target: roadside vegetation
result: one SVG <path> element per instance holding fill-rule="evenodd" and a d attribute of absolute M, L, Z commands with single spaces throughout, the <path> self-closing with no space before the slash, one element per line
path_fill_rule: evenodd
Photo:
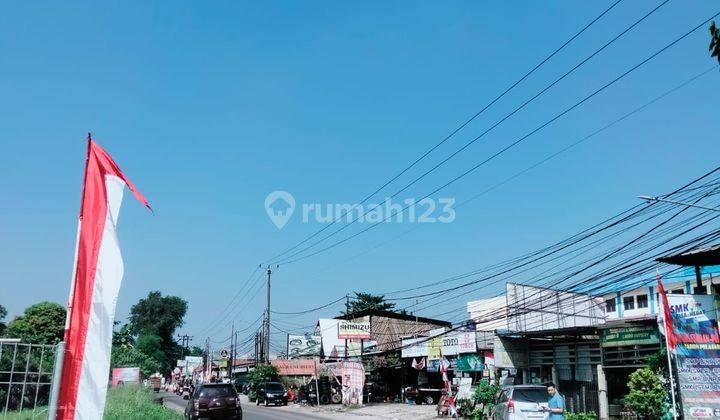
<path fill-rule="evenodd" d="M 138 386 L 128 386 L 130 385 L 109 389 L 106 403 L 104 419 L 109 420 L 141 419 L 146 420 L 178 420 L 182 419 L 182 415 L 174 411 L 154 402 L 155 393 L 152 390 Z"/>

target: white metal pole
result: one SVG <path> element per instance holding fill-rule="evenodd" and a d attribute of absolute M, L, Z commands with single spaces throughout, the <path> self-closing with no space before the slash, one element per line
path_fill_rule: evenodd
<path fill-rule="evenodd" d="M 671 397 L 673 408 L 673 419 L 677 420 L 678 416 L 677 409 L 675 394 L 675 383 L 672 371 L 671 353 L 671 349 L 669 345 L 669 341 L 668 337 L 671 332 L 668 328 L 672 328 L 669 324 L 668 320 L 665 317 L 665 313 L 664 309 L 667 304 L 667 294 L 663 295 L 662 293 L 658 296 L 663 299 L 662 304 L 663 324 L 665 331 L 664 337 L 665 337 L 666 350 L 668 365 L 668 370 L 671 387 Z M 658 271 L 658 276 L 660 275 Z"/>
<path fill-rule="evenodd" d="M 668 326 L 666 321 L 664 321 L 664 325 L 666 330 L 665 338 L 666 346 L 666 350 L 668 363 L 669 375 L 671 387 L 671 396 L 673 408 L 673 419 L 678 419 L 677 412 L 677 408 L 675 396 L 675 383 L 672 371 L 671 354 L 670 356 L 671 351 L 668 340 L 667 330 Z"/>
<path fill-rule="evenodd" d="M 48 420 L 55 420 L 59 396 L 60 386 L 60 380 L 61 378 L 63 365 L 65 344 L 64 342 L 60 342 L 56 345 L 55 354 L 55 365 L 53 370 L 52 383 L 50 390 L 50 399 L 48 409 Z"/>

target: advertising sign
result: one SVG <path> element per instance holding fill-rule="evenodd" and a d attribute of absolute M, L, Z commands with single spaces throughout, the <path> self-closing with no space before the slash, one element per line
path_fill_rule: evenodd
<path fill-rule="evenodd" d="M 673 329 L 677 342 L 675 352 L 677 365 L 679 389 L 685 419 L 706 418 L 714 418 L 720 415 L 720 334 L 718 330 L 718 319 L 717 315 L 718 303 L 713 295 L 691 295 L 667 294 L 673 325 Z"/>
<path fill-rule="evenodd" d="M 140 367 L 128 367 L 124 368 L 112 368 L 112 385 L 115 386 L 129 384 L 139 384 L 140 380 Z"/>
<path fill-rule="evenodd" d="M 473 353 L 476 351 L 475 332 L 462 332 L 449 335 L 443 337 L 442 352 L 443 355 L 455 355 L 463 353 Z"/>
<path fill-rule="evenodd" d="M 429 332 L 430 337 L 427 341 L 427 355 L 429 366 L 431 361 L 440 359 L 443 345 L 443 338 L 444 328 L 437 328 L 439 329 L 434 329 Z"/>
<path fill-rule="evenodd" d="M 457 362 L 457 370 L 463 372 L 480 372 L 484 370 L 483 357 L 479 355 L 475 354 L 463 354 L 458 357 Z"/>
<path fill-rule="evenodd" d="M 314 359 L 294 359 L 290 360 L 276 359 L 270 362 L 272 366 L 275 366 L 278 370 L 278 374 L 282 376 L 296 376 L 300 375 L 309 376 L 315 375 L 316 364 Z"/>
<path fill-rule="evenodd" d="M 370 328 L 370 322 L 355 322 L 351 321 L 341 320 L 338 324 L 338 339 L 371 339 Z"/>
<path fill-rule="evenodd" d="M 529 359 L 528 348 L 522 340 L 503 338 L 496 336 L 494 342 L 494 347 L 493 351 L 495 358 L 495 367 L 500 368 L 524 368 L 528 367 Z"/>
<path fill-rule="evenodd" d="M 321 343 L 323 356 L 332 358 L 343 357 L 345 353 L 345 341 L 338 338 L 338 328 L 339 320 L 325 318 L 318 321 L 319 327 L 316 333 L 320 335 L 322 339 Z"/>
<path fill-rule="evenodd" d="M 419 337 L 417 338 L 412 338 L 402 339 L 401 358 L 410 358 L 427 356 L 428 352 L 427 337 Z"/>
<path fill-rule="evenodd" d="M 320 354 L 321 337 L 318 335 L 304 334 L 306 335 L 293 335 L 289 334 L 287 338 L 287 351 L 288 357 L 293 358 L 308 356 L 316 356 Z"/>
<path fill-rule="evenodd" d="M 640 345 L 653 344 L 658 344 L 660 340 L 658 329 L 656 325 L 641 326 L 604 329 L 601 334 L 600 341 L 602 347 L 614 347 Z"/>

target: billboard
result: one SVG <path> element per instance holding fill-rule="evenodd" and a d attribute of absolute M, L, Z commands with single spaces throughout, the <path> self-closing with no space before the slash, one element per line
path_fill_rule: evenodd
<path fill-rule="evenodd" d="M 326 319 L 319 319 L 316 334 L 320 334 L 321 338 L 322 352 L 324 357 L 333 357 L 331 358 L 343 357 L 345 353 L 345 340 L 338 339 L 338 328 L 339 320 L 335 319 Z"/>
<path fill-rule="evenodd" d="M 276 359 L 270 361 L 271 365 L 276 367 L 279 375 L 286 376 L 300 376 L 298 375 L 310 376 L 315 375 L 316 367 L 315 359 L 296 359 L 290 360 Z"/>
<path fill-rule="evenodd" d="M 338 339 L 371 339 L 370 328 L 370 322 L 357 322 L 353 321 L 341 320 L 338 324 Z"/>
<path fill-rule="evenodd" d="M 658 329 L 656 325 L 644 325 L 646 326 L 623 327 L 605 329 L 601 331 L 600 341 L 601 347 L 614 347 L 640 345 L 659 344 L 660 340 Z"/>
<path fill-rule="evenodd" d="M 321 336 L 308 334 L 300 335 L 296 335 L 288 334 L 287 341 L 287 351 L 288 357 L 293 358 L 308 356 L 316 356 L 320 354 Z"/>
<path fill-rule="evenodd" d="M 513 339 L 495 336 L 494 346 L 493 350 L 495 367 L 500 368 L 527 368 L 529 364 L 529 359 L 528 346 L 526 342 L 520 339 Z"/>
<path fill-rule="evenodd" d="M 129 384 L 139 384 L 140 380 L 140 367 L 127 367 L 123 368 L 112 368 L 112 385 L 115 386 Z"/>
<path fill-rule="evenodd" d="M 419 337 L 417 338 L 410 338 L 402 339 L 401 358 L 410 358 L 428 356 L 428 345 L 426 337 Z"/>
<path fill-rule="evenodd" d="M 584 294 L 518 284 L 507 283 L 506 287 L 507 309 L 507 328 L 511 331 L 520 331 L 525 332 L 555 330 L 583 327 L 593 327 L 605 323 L 604 302 L 602 298 Z"/>
<path fill-rule="evenodd" d="M 474 330 L 467 332 L 462 332 L 449 335 L 442 338 L 443 342 L 442 347 L 442 355 L 455 355 L 467 353 L 475 353 L 476 349 L 476 339 Z"/>
<path fill-rule="evenodd" d="M 685 419 L 704 418 L 713 418 L 720 415 L 720 334 L 718 328 L 718 297 L 710 295 L 693 295 L 667 294 L 673 325 L 673 330 L 677 343 L 675 350 L 679 389 Z"/>

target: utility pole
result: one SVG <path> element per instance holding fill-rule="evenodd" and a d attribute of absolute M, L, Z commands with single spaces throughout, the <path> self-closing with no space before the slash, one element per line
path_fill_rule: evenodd
<path fill-rule="evenodd" d="M 269 356 L 270 340 L 270 308 L 271 286 L 271 277 L 272 271 L 269 265 L 267 268 L 267 276 L 266 299 L 266 311 L 265 315 L 264 336 L 264 350 L 263 354 L 265 363 L 269 363 L 270 355 Z"/>
<path fill-rule="evenodd" d="M 350 319 L 350 312 L 349 308 L 350 304 L 349 299 L 349 294 L 346 293 L 346 312 L 345 317 L 348 322 Z M 344 353 L 345 355 L 345 359 L 347 359 L 349 355 L 348 348 L 348 340 L 346 337 L 345 342 L 345 349 Z"/>
<path fill-rule="evenodd" d="M 234 329 L 234 320 L 231 327 L 230 344 L 229 360 L 229 364 L 227 368 L 228 376 L 228 378 L 232 381 L 233 377 L 234 359 L 234 351 L 235 351 L 233 338 L 235 334 Z"/>
<path fill-rule="evenodd" d="M 181 341 L 181 346 L 183 350 L 181 353 L 181 357 L 183 357 L 189 353 L 189 349 L 188 349 L 190 341 L 192 341 L 193 337 L 186 334 L 182 334 L 184 335 L 179 335 L 178 337 Z"/>

